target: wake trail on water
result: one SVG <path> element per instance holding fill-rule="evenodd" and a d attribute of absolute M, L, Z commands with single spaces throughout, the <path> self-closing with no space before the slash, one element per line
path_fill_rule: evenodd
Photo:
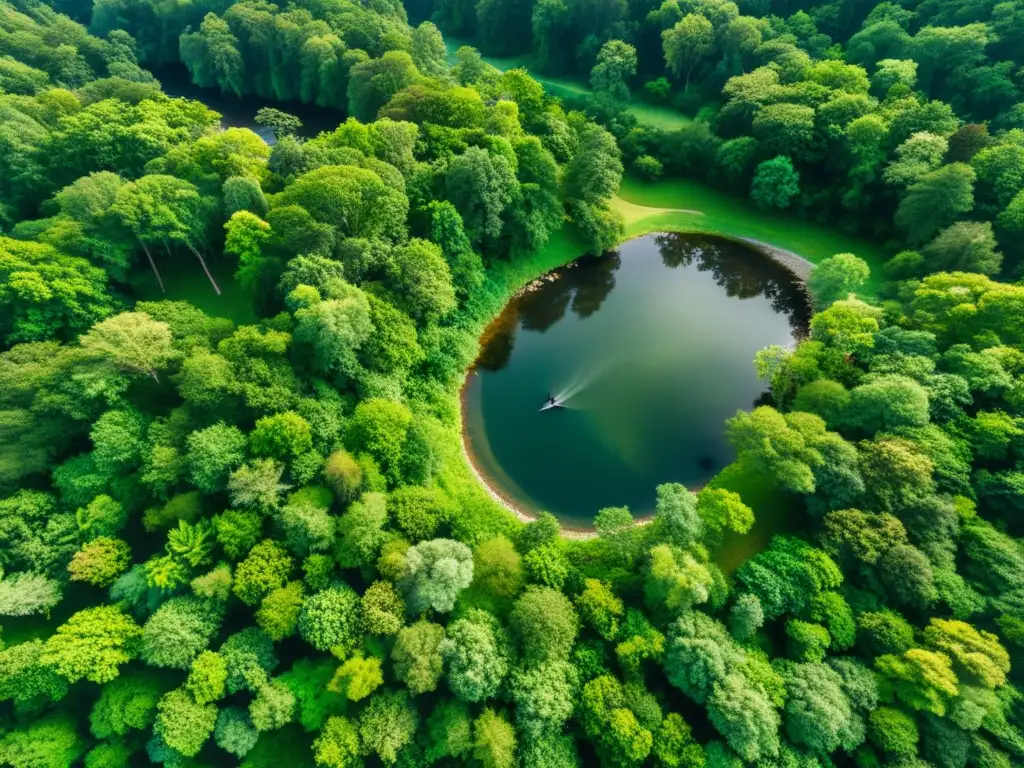
<path fill-rule="evenodd" d="M 568 408 L 581 406 L 577 405 L 570 405 L 568 401 L 587 390 L 600 378 L 615 366 L 615 361 L 606 359 L 584 372 L 573 377 L 567 385 L 555 391 L 553 395 L 559 406 Z M 541 411 L 555 406 L 546 405 Z"/>

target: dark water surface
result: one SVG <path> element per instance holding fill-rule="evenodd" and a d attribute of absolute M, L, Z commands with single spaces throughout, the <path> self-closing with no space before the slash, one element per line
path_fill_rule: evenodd
<path fill-rule="evenodd" d="M 588 526 L 599 508 L 626 505 L 638 516 L 652 512 L 656 484 L 675 481 L 697 489 L 735 458 L 724 436 L 724 420 L 740 409 L 750 409 L 764 391 L 751 362 L 757 350 L 772 344 L 791 345 L 805 332 L 810 316 L 805 292 L 796 277 L 775 262 L 743 245 L 710 236 L 665 234 L 638 238 L 599 258 L 585 258 L 550 275 L 540 288 L 515 298 L 484 333 L 481 355 L 463 393 L 468 447 L 493 488 L 525 511 L 551 511 L 569 526 Z M 566 401 L 567 409 L 539 411 L 549 393 Z"/>
<path fill-rule="evenodd" d="M 271 107 L 294 115 L 302 120 L 304 126 L 297 132 L 300 137 L 311 138 L 324 131 L 332 131 L 346 119 L 344 114 L 334 110 L 293 102 L 281 102 L 250 95 L 239 97 L 223 94 L 219 89 L 203 88 L 194 84 L 186 67 L 182 65 L 169 65 L 151 70 L 160 82 L 164 93 L 171 97 L 186 98 L 200 102 L 222 115 L 221 125 L 225 128 L 239 127 L 251 129 L 271 145 L 275 142 L 273 131 L 255 122 L 254 118 L 260 108 Z"/>

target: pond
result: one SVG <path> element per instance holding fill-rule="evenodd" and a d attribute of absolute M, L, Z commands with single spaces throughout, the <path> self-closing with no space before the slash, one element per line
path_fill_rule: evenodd
<path fill-rule="evenodd" d="M 756 351 L 772 344 L 791 346 L 805 333 L 811 315 L 804 287 L 793 274 L 766 256 L 742 244 L 712 236 L 661 234 L 635 239 L 598 258 L 587 257 L 543 277 L 511 301 L 481 338 L 481 352 L 463 391 L 466 448 L 478 470 L 493 491 L 527 515 L 549 510 L 569 528 L 588 528 L 599 508 L 627 505 L 637 518 L 652 513 L 656 484 L 675 481 L 697 490 L 736 457 L 725 437 L 724 421 L 739 409 L 749 410 L 765 393 L 752 364 Z M 540 410 L 550 394 L 566 407 Z"/>
<path fill-rule="evenodd" d="M 189 99 L 201 102 L 210 109 L 222 114 L 221 125 L 225 128 L 239 127 L 250 129 L 259 135 L 269 144 L 275 144 L 275 138 L 272 130 L 255 122 L 255 116 L 258 110 L 264 107 L 272 107 L 289 113 L 301 119 L 303 124 L 297 135 L 306 138 L 312 138 L 324 131 L 332 131 L 345 120 L 345 115 L 334 110 L 293 102 L 284 103 L 251 95 L 236 97 L 224 94 L 218 89 L 204 88 L 194 84 L 188 71 L 183 65 L 170 65 L 153 69 L 153 74 L 159 81 L 165 94 L 172 97 Z"/>

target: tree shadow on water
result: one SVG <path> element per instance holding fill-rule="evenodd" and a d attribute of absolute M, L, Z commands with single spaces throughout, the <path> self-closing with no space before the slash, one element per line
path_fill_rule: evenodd
<path fill-rule="evenodd" d="M 584 257 L 539 279 L 538 285 L 513 299 L 485 331 L 481 339 L 481 351 L 475 365 L 480 369 L 495 372 L 504 368 L 510 361 L 519 329 L 544 333 L 561 320 L 569 309 L 579 318 L 585 319 L 598 311 L 615 286 L 615 273 L 621 265 L 621 256 L 616 250 L 599 257 Z"/>
<path fill-rule="evenodd" d="M 575 295 L 571 307 L 573 312 L 583 320 L 597 312 L 615 287 L 615 273 L 621 266 L 621 257 L 618 251 L 611 251 L 600 257 L 588 259 L 570 272 L 574 280 Z"/>
<path fill-rule="evenodd" d="M 710 273 L 717 284 L 723 288 L 728 296 L 741 299 L 763 296 L 769 300 L 774 311 L 786 316 L 796 336 L 806 336 L 810 320 L 810 306 L 806 292 L 800 280 L 788 270 L 767 256 L 742 244 L 719 238 L 698 235 L 669 233 L 654 236 L 664 264 L 672 269 L 694 265 L 699 271 Z"/>
<path fill-rule="evenodd" d="M 556 279 L 516 299 L 518 313 L 523 330 L 545 332 L 563 318 L 571 302 L 573 289 L 569 281 L 558 275 Z"/>
<path fill-rule="evenodd" d="M 518 312 L 510 305 L 488 326 L 480 340 L 480 352 L 476 361 L 476 367 L 483 370 L 494 372 L 500 371 L 507 366 L 511 358 L 519 325 Z"/>

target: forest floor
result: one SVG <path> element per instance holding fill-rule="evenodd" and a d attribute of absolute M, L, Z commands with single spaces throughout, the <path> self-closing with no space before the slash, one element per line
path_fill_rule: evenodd
<path fill-rule="evenodd" d="M 222 292 L 218 296 L 203 272 L 199 262 L 191 257 L 178 264 L 172 264 L 166 261 L 161 262 L 159 266 L 166 291 L 161 293 L 156 281 L 148 271 L 134 291 L 139 301 L 187 301 L 210 316 L 230 319 L 238 325 L 258 323 L 258 316 L 250 298 L 234 278 L 234 258 L 224 255 L 207 259 L 210 269 Z"/>
<path fill-rule="evenodd" d="M 801 499 L 793 494 L 785 492 L 776 483 L 773 477 L 738 461 L 726 467 L 713 478 L 709 486 L 731 491 L 740 495 L 744 503 L 752 509 L 755 521 L 753 527 L 745 534 L 728 533 L 712 555 L 717 565 L 728 574 L 736 570 L 742 563 L 768 547 L 772 536 L 793 533 L 798 530 L 800 522 L 804 519 Z"/>
<path fill-rule="evenodd" d="M 533 66 L 529 56 L 507 57 L 497 57 L 483 56 L 483 60 L 502 71 L 515 68 L 526 68 L 535 80 L 542 84 L 549 94 L 570 103 L 587 99 L 591 94 L 591 90 L 585 82 L 576 79 L 548 76 L 538 73 Z M 628 112 L 634 116 L 639 123 L 664 130 L 674 130 L 692 122 L 692 118 L 668 106 L 659 106 L 637 101 L 629 106 Z M 472 43 L 446 36 L 445 43 L 449 53 L 449 59 L 454 62 L 454 52 L 463 45 L 472 45 Z"/>

